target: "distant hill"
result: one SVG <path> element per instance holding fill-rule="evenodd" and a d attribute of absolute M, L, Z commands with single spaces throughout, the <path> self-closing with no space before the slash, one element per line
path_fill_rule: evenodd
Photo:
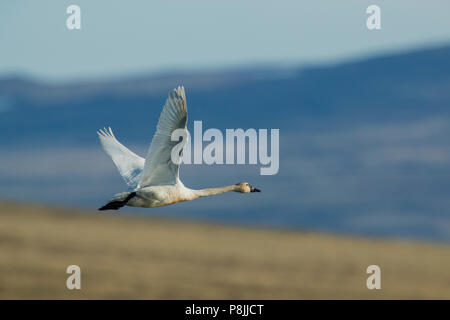
<path fill-rule="evenodd" d="M 36 79 L 6 78 L 0 80 L 0 143 L 4 152 L 0 157 L 0 196 L 16 199 L 30 199 L 43 202 L 82 206 L 98 206 L 124 186 L 112 163 L 101 151 L 94 131 L 106 125 L 113 127 L 119 139 L 141 154 L 145 154 L 168 91 L 179 84 L 185 85 L 188 97 L 190 128 L 193 120 L 202 120 L 205 128 L 280 128 L 280 171 L 278 175 L 261 177 L 257 166 L 184 166 L 182 176 L 187 185 L 197 187 L 227 184 L 247 180 L 264 190 L 258 198 L 230 195 L 144 212 L 248 224 L 310 228 L 345 232 L 450 241 L 450 212 L 448 176 L 450 172 L 450 46 L 438 48 L 420 50 L 333 65 L 296 68 L 274 68 L 166 74 L 70 83 L 45 83 Z"/>
<path fill-rule="evenodd" d="M 15 134 L 15 141 L 4 135 L 0 138 L 2 143 L 16 143 L 26 138 L 29 129 L 35 136 L 45 138 L 57 131 L 61 139 L 75 139 L 83 143 L 94 143 L 83 129 L 94 129 L 105 124 L 128 128 L 133 121 L 133 140 L 139 139 L 146 144 L 149 131 L 149 122 L 154 122 L 168 91 L 182 83 L 187 88 L 191 119 L 210 121 L 217 127 L 264 125 L 277 126 L 288 129 L 296 129 L 300 120 L 303 126 L 310 121 L 342 122 L 348 124 L 354 121 L 373 121 L 404 120 L 433 115 L 449 115 L 450 87 L 450 47 L 443 47 L 375 58 L 332 66 L 291 69 L 257 69 L 191 73 L 174 73 L 166 75 L 80 82 L 63 84 L 52 84 L 21 78 L 9 78 L 0 80 L 0 98 L 4 106 L 8 105 L 8 111 L 3 113 L 0 119 L 2 129 Z M 54 126 L 63 122 L 65 130 L 60 132 Z M 18 122 L 23 124 L 20 133 L 15 129 Z M 234 116 L 239 111 L 239 117 Z"/>

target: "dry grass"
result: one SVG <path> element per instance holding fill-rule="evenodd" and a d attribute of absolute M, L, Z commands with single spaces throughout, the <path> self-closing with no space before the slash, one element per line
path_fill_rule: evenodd
<path fill-rule="evenodd" d="M 98 299 L 120 298 L 157 299 L 316 299 L 428 298 L 450 299 L 450 247 L 445 245 L 398 242 L 373 239 L 331 236 L 327 235 L 199 224 L 105 214 L 87 213 L 37 206 L 0 203 L 0 298 L 41 299 L 91 298 Z M 65 286 L 67 265 L 78 264 L 82 271 L 82 289 L 69 291 Z M 368 290 L 366 286 L 366 266 L 378 264 L 382 270 L 382 290 Z"/>

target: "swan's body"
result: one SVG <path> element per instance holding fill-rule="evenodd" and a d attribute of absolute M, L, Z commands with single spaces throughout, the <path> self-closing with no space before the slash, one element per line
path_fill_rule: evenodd
<path fill-rule="evenodd" d="M 223 187 L 195 190 L 185 187 L 179 178 L 179 164 L 173 162 L 171 155 L 172 149 L 180 142 L 171 140 L 172 131 L 179 129 L 184 130 L 187 137 L 187 108 L 185 92 L 182 86 L 170 93 L 159 119 L 156 132 L 152 140 L 146 159 L 135 154 L 120 143 L 115 137 L 111 128 L 100 130 L 98 134 L 104 150 L 112 159 L 128 186 L 133 188 L 133 192 L 123 192 L 118 194 L 109 202 L 98 210 L 116 210 L 125 205 L 137 207 L 153 208 L 196 199 L 200 197 L 214 195 L 226 192 L 237 192 L 246 193 L 259 191 L 245 182 Z"/>
<path fill-rule="evenodd" d="M 164 206 L 180 202 L 188 201 L 196 199 L 200 197 L 208 196 L 222 193 L 232 191 L 240 192 L 240 188 L 238 185 L 234 185 L 225 187 L 197 190 L 189 189 L 180 183 L 175 185 L 166 185 L 145 187 L 133 192 L 136 194 L 132 198 L 127 201 L 126 205 L 130 206 L 139 207 L 151 208 Z M 129 192 L 124 192 L 117 195 L 114 199 L 122 201 L 131 193 Z"/>

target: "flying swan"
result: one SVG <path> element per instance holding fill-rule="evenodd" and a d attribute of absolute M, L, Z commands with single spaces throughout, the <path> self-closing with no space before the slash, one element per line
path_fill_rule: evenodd
<path fill-rule="evenodd" d="M 184 87 L 182 86 L 170 92 L 159 119 L 156 132 L 153 137 L 148 153 L 145 159 L 132 152 L 118 141 L 110 128 L 97 131 L 104 151 L 111 157 L 119 172 L 127 184 L 134 191 L 118 193 L 105 205 L 98 210 L 117 210 L 126 205 L 128 206 L 150 208 L 165 206 L 180 202 L 192 200 L 202 197 L 220 194 L 226 192 L 234 192 L 247 193 L 260 191 L 246 182 L 228 186 L 195 190 L 185 187 L 179 178 L 179 164 L 173 162 L 171 156 L 172 149 L 180 142 L 171 140 L 172 132 L 177 129 L 182 129 L 187 137 L 187 107 Z"/>

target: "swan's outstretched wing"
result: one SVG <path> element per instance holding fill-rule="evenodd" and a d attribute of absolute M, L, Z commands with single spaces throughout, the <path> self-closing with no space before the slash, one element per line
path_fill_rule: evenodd
<path fill-rule="evenodd" d="M 179 178 L 179 164 L 172 163 L 171 155 L 173 147 L 177 145 L 180 141 L 171 141 L 172 132 L 177 129 L 183 129 L 185 136 L 182 143 L 186 143 L 187 131 L 186 127 L 187 117 L 187 107 L 184 87 L 179 87 L 175 89 L 170 94 L 161 113 L 157 126 L 157 130 L 153 137 L 145 162 L 144 169 L 141 180 L 138 187 L 143 187 L 153 185 L 169 185 L 176 184 Z"/>
<path fill-rule="evenodd" d="M 136 188 L 141 178 L 141 175 L 144 167 L 145 159 L 137 155 L 121 144 L 115 137 L 111 129 L 112 128 L 105 129 L 97 131 L 100 141 L 104 150 L 112 159 L 118 170 L 128 186 Z"/>

